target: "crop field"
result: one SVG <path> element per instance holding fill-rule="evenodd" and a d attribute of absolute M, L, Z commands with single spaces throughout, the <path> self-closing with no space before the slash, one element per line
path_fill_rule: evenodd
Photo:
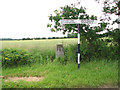
<path fill-rule="evenodd" d="M 27 40 L 23 41 L 25 40 L 17 41 L 2 41 L 2 48 L 7 48 L 5 47 L 10 48 L 20 48 L 24 49 L 29 50 L 36 48 L 41 51 L 42 50 L 56 50 L 56 44 L 61 44 L 65 45 L 69 44 L 73 44 L 77 43 L 77 38 L 73 38 L 75 39 L 54 39 L 40 40 Z"/>
<path fill-rule="evenodd" d="M 2 41 L 2 49 L 3 54 L 2 59 L 4 63 L 1 64 L 3 64 L 2 71 L 2 88 L 117 88 L 118 86 L 118 60 L 114 59 L 115 60 L 109 60 L 105 58 L 91 58 L 91 61 L 83 60 L 82 61 L 79 69 L 77 68 L 76 57 L 76 53 L 75 55 L 77 47 L 73 45 L 77 44 L 77 39 L 72 38 L 74 39 L 53 39 L 47 40 L 49 39 L 43 40 L 39 40 L 9 41 Z M 65 58 L 67 58 L 67 61 L 64 65 L 64 60 L 62 59 L 56 59 L 55 56 L 56 45 L 60 43 L 62 43 L 65 48 Z M 7 62 L 8 64 L 5 63 Z"/>

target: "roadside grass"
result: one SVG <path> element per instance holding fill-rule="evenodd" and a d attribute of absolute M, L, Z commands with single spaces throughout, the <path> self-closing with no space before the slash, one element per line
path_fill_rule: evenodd
<path fill-rule="evenodd" d="M 68 63 L 67 65 L 63 65 L 57 61 L 55 60 L 54 62 L 50 62 L 47 64 L 41 65 L 38 63 L 33 64 L 29 66 L 30 65 L 20 66 L 16 67 L 2 68 L 2 74 L 4 77 L 2 81 L 2 87 L 5 88 L 73 88 L 84 87 L 82 88 L 90 87 L 94 87 L 92 88 L 99 87 L 104 87 L 104 85 L 108 85 L 109 87 L 113 87 L 117 86 L 118 82 L 118 62 L 117 60 L 113 61 L 101 60 L 102 61 L 97 60 L 93 60 L 89 62 L 81 62 L 81 64 L 80 69 L 77 68 L 77 64 L 75 63 Z M 14 76 L 19 77 L 27 77 L 32 76 L 43 77 L 43 80 L 42 80 L 38 82 L 28 82 L 20 80 L 21 81 L 15 82 L 11 82 L 13 81 L 7 82 L 5 82 L 5 79 L 8 77 L 16 77 Z"/>

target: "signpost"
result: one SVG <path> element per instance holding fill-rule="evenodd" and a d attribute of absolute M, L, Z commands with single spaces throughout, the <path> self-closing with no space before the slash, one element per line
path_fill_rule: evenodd
<path fill-rule="evenodd" d="M 97 20 L 89 20 L 85 19 L 81 20 L 77 19 L 63 19 L 59 21 L 61 22 L 59 23 L 64 24 L 93 24 L 97 23 Z"/>
<path fill-rule="evenodd" d="M 82 19 L 84 20 L 74 19 L 63 19 L 59 21 L 61 22 L 59 23 L 64 24 L 78 24 L 78 69 L 80 66 L 80 28 L 81 30 L 80 24 L 93 24 L 97 23 L 97 20 L 90 20 Z"/>

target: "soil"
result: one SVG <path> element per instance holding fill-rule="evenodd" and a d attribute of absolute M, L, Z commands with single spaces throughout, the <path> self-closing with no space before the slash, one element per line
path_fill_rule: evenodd
<path fill-rule="evenodd" d="M 101 86 L 98 88 L 118 88 L 118 86 L 116 85 L 111 84 L 107 85 Z"/>
<path fill-rule="evenodd" d="M 31 82 L 31 81 L 36 82 L 37 82 L 43 79 L 43 77 L 7 77 L 5 81 L 8 82 L 8 81 L 12 81 L 16 82 L 20 80 Z"/>
<path fill-rule="evenodd" d="M 5 76 L 0 76 L 0 78 L 3 78 Z"/>

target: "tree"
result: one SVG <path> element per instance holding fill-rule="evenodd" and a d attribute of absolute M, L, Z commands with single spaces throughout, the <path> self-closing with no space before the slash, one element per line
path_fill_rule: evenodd
<path fill-rule="evenodd" d="M 49 17 L 49 19 L 51 23 L 50 23 L 46 26 L 49 27 L 52 32 L 62 31 L 64 35 L 66 32 L 71 33 L 76 33 L 78 32 L 78 28 L 77 25 L 73 24 L 71 25 L 67 24 L 62 26 L 59 21 L 62 19 L 86 19 L 97 20 L 97 17 L 93 15 L 91 15 L 91 16 L 86 13 L 86 8 L 84 7 L 77 8 L 75 5 L 71 4 L 70 6 L 68 5 L 65 6 L 60 8 L 60 10 L 55 10 L 54 13 L 55 11 L 55 15 L 52 15 L 52 13 Z M 97 51 L 99 49 L 98 46 L 99 48 L 98 44 L 100 43 L 97 43 L 99 38 L 104 36 L 105 35 L 101 35 L 97 34 L 97 32 L 104 31 L 108 23 L 104 22 L 103 23 L 99 23 L 99 26 L 97 26 L 93 27 L 88 24 L 80 24 L 80 30 L 81 38 L 81 42 L 85 44 L 84 46 L 83 44 L 83 47 L 88 48 L 88 53 L 89 51 L 88 55 L 91 55 L 91 53 Z M 78 17 L 80 13 L 82 13 L 85 15 L 81 15 L 80 17 Z M 81 53 L 85 51 L 82 49 L 82 45 L 81 47 Z"/>
<path fill-rule="evenodd" d="M 120 50 L 120 28 L 119 27 L 113 28 L 114 23 L 115 24 L 119 25 L 117 24 L 120 24 L 120 18 L 119 20 L 120 16 L 120 1 L 118 0 L 114 0 L 113 2 L 107 1 L 109 2 L 105 1 L 104 0 L 104 5 L 103 9 L 104 15 L 101 19 L 101 21 L 105 22 L 106 21 L 108 23 L 106 27 L 107 27 L 107 31 L 109 31 L 105 34 L 108 36 L 113 38 L 114 42 L 117 42 L 118 50 Z M 112 15 L 116 16 L 118 18 L 112 18 Z M 99 4 L 99 0 L 97 0 L 98 2 Z M 112 23 L 109 23 L 110 22 Z"/>
<path fill-rule="evenodd" d="M 54 24 L 49 24 L 46 26 L 51 28 L 51 31 L 55 32 L 56 31 L 63 31 L 63 35 L 64 34 L 67 32 L 75 32 L 76 31 L 77 33 L 77 25 L 64 25 L 64 26 L 63 28 L 59 22 L 59 20 L 64 19 L 78 19 L 79 14 L 79 13 L 83 13 L 86 15 L 81 15 L 83 16 L 79 17 L 79 19 L 93 19 L 93 20 L 98 18 L 94 16 L 89 17 L 91 16 L 87 15 L 85 11 L 86 9 L 82 7 L 79 9 L 74 6 L 75 5 L 68 6 L 68 5 L 64 7 L 60 7 L 62 8 L 60 10 L 56 10 L 54 11 L 56 15 L 54 17 L 52 14 L 49 16 L 49 20 L 52 22 L 54 22 Z M 82 27 L 86 26 L 88 25 L 84 25 Z"/>
<path fill-rule="evenodd" d="M 70 25 L 69 24 L 65 25 L 62 26 L 59 21 L 62 19 L 87 19 L 97 20 L 97 17 L 93 15 L 91 16 L 87 14 L 86 13 L 86 8 L 82 7 L 80 8 L 76 8 L 76 6 L 72 4 L 70 6 L 66 5 L 66 6 L 60 8 L 60 10 L 56 10 L 54 11 L 55 13 L 54 17 L 52 14 L 49 16 L 49 20 L 52 22 L 48 24 L 47 27 L 49 27 L 52 32 L 62 31 L 64 35 L 66 32 L 70 33 L 70 32 L 74 33 L 78 32 L 78 28 L 77 25 L 74 24 Z M 80 24 L 81 31 L 80 29 L 81 38 L 83 35 L 85 38 L 86 39 L 82 41 L 85 41 L 87 38 L 87 40 L 90 44 L 98 39 L 99 38 L 104 36 L 102 35 L 97 34 L 97 32 L 104 31 L 108 23 L 104 22 L 103 23 L 99 23 L 99 26 L 92 27 L 88 24 L 89 25 L 84 24 Z M 78 17 L 80 13 L 82 13 L 85 15 L 82 15 L 78 18 Z"/>
<path fill-rule="evenodd" d="M 118 1 L 114 2 L 110 3 L 112 2 L 104 2 L 104 9 L 105 15 L 109 14 L 113 14 L 117 16 L 115 17 L 119 17 L 118 18 L 111 21 L 113 22 L 109 25 L 120 24 L 120 19 L 119 21 L 120 16 L 119 18 L 120 13 L 120 1 Z M 118 45 L 120 45 L 120 28 L 117 27 L 117 28 L 114 29 L 114 28 L 109 29 L 111 28 L 108 29 L 109 36 L 113 37 L 114 41 L 118 42 Z M 111 19 L 110 15 L 108 18 Z"/>
<path fill-rule="evenodd" d="M 115 23 L 119 25 L 120 23 L 120 1 L 118 0 L 119 1 L 116 0 L 116 2 L 104 2 L 104 8 L 103 12 L 105 13 L 105 16 L 107 16 L 107 14 L 112 15 L 110 14 L 117 15 L 115 16 L 119 18 L 112 20 L 112 23 L 109 25 L 114 25 Z M 118 43 L 117 45 L 118 47 L 117 51 L 118 57 L 119 60 L 120 50 L 120 27 L 118 26 L 119 27 L 114 29 L 114 28 L 109 29 L 111 28 L 108 28 L 108 35 L 113 38 L 114 41 Z M 118 84 L 120 87 L 120 81 L 119 79 Z M 111 19 L 110 15 L 109 17 L 108 15 L 109 21 Z M 119 75 L 120 78 L 120 71 L 118 75 Z M 119 64 L 118 67 L 120 64 L 120 63 L 117 64 Z"/>

